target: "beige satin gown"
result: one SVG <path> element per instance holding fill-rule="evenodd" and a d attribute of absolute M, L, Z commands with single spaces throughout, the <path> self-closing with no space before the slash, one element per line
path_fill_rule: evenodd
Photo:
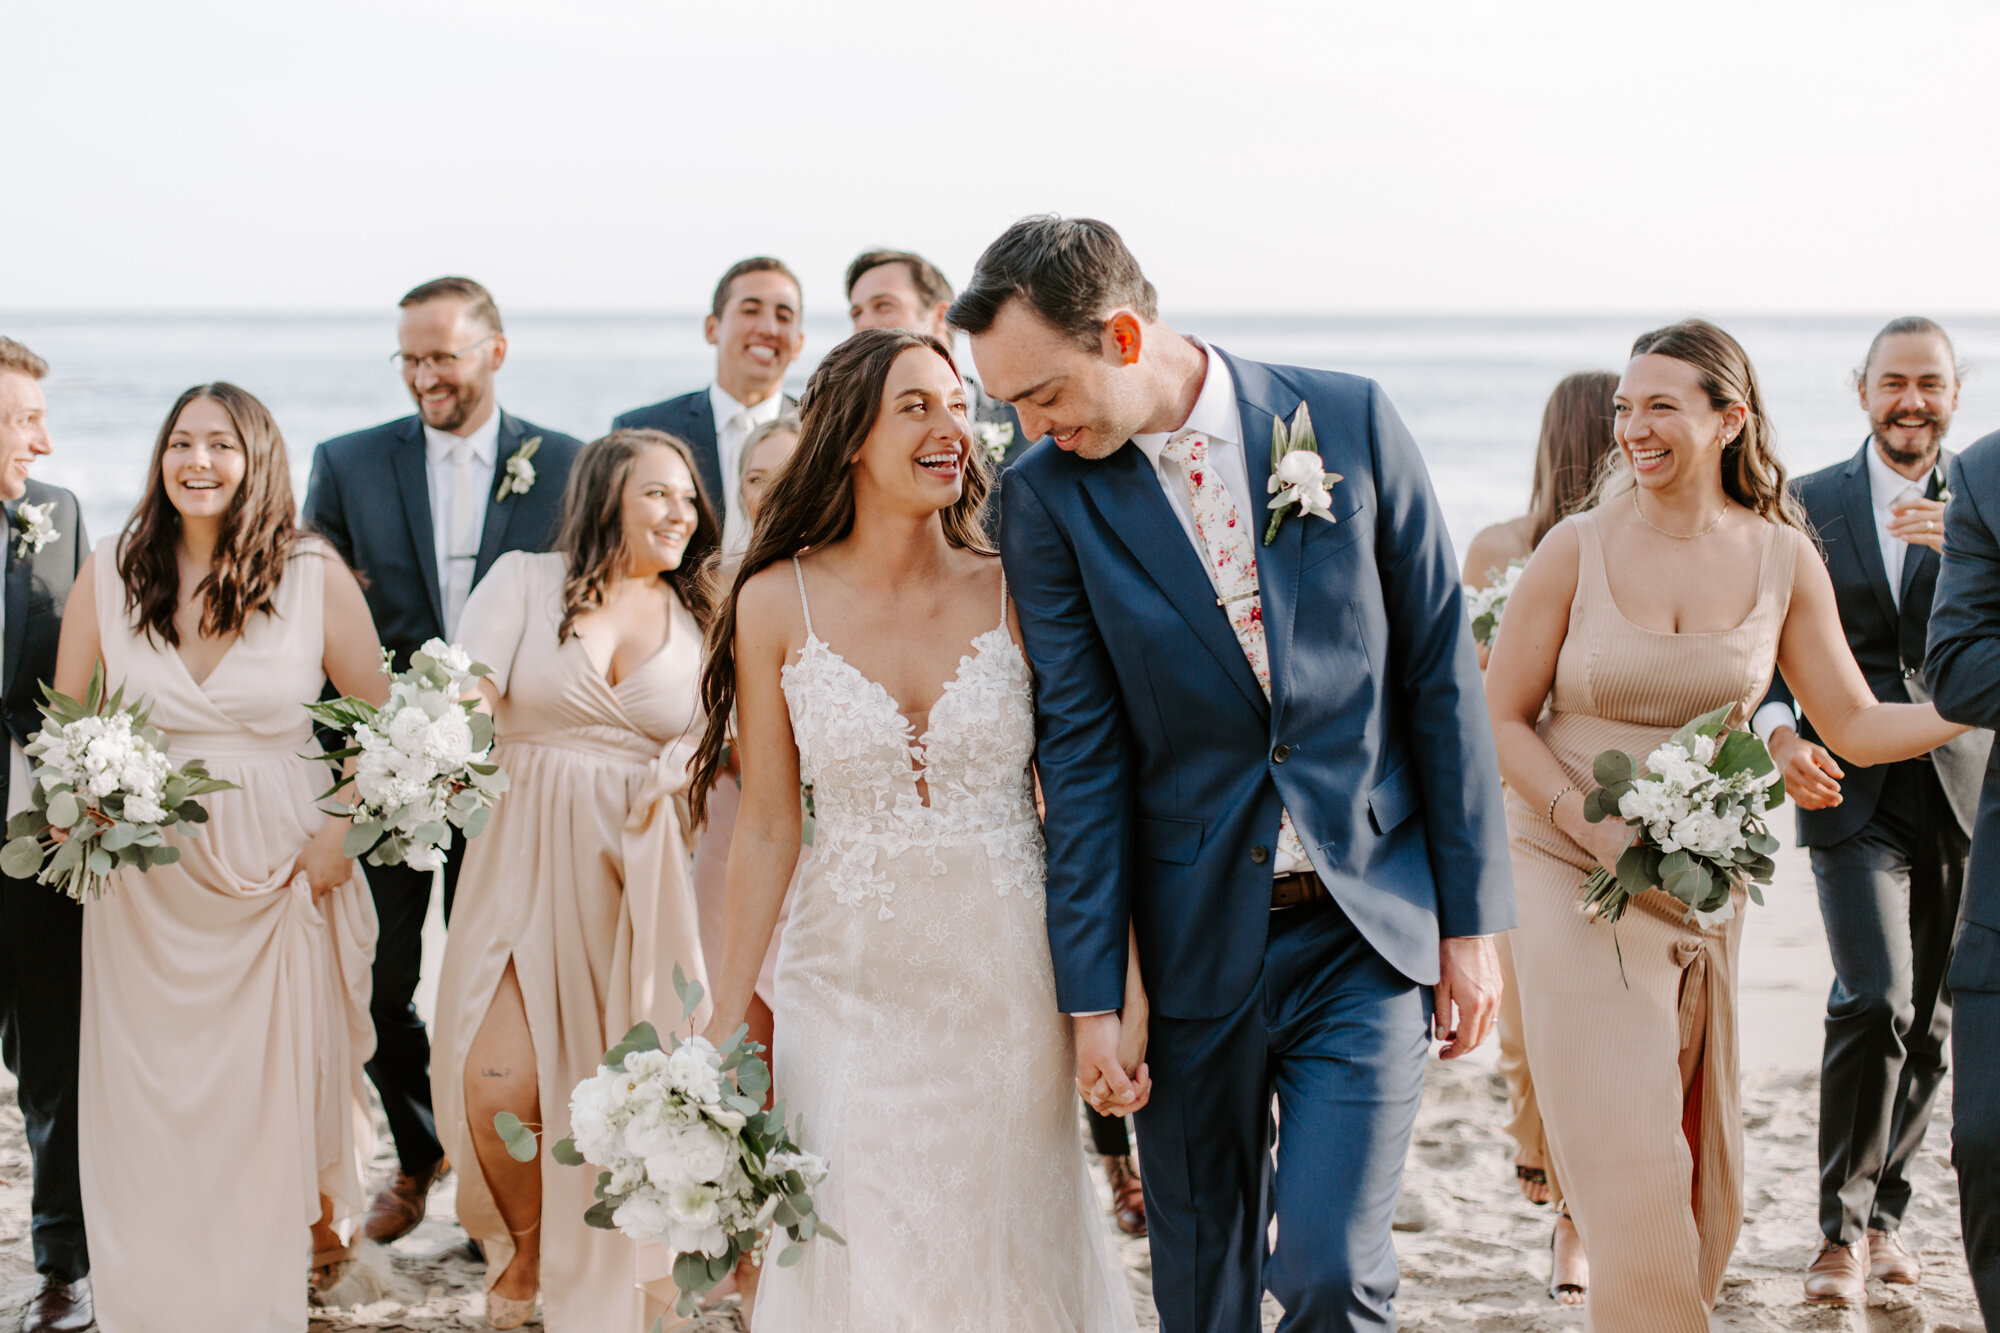
<path fill-rule="evenodd" d="M 1743 1151 L 1737 1032 L 1738 961 L 1747 899 L 1739 888 L 1734 919 L 1706 928 L 1684 921 L 1680 904 L 1657 889 L 1636 898 L 1615 930 L 1584 915 L 1581 885 L 1596 865 L 1588 854 L 1510 790 L 1506 797 L 1520 922 L 1512 937 L 1526 1036 L 1549 1149 L 1591 1262 L 1586 1326 L 1607 1333 L 1704 1333 L 1743 1218 Z M 1643 758 L 1689 719 L 1734 704 L 1733 725 L 1744 726 L 1771 679 L 1802 537 L 1773 523 L 1765 541 L 1755 605 L 1739 626 L 1724 632 L 1676 634 L 1647 630 L 1626 619 L 1612 599 L 1594 510 L 1572 519 L 1580 541 L 1578 582 L 1548 710 L 1537 730 L 1576 786 L 1589 791 L 1595 755 L 1614 747 Z"/>
<path fill-rule="evenodd" d="M 592 663 L 581 638 L 558 643 L 564 568 L 560 554 L 504 555 L 475 590 L 462 617 L 461 643 L 501 690 L 494 755 L 511 780 L 486 830 L 467 849 L 441 972 L 432 1064 L 433 1101 L 440 1140 L 459 1172 L 458 1220 L 485 1249 L 488 1286 L 509 1264 L 515 1247 L 477 1163 L 463 1092 L 467 1054 L 510 958 L 514 961 L 533 1041 L 545 1122 L 540 1276 L 545 1326 L 552 1333 L 643 1333 L 673 1299 L 668 1254 L 584 1224 L 597 1172 L 555 1163 L 546 1146 L 568 1135 L 569 1094 L 636 1021 L 651 1021 L 662 1034 L 688 1030 L 671 983 L 674 966 L 706 984 L 685 842 L 675 807 L 699 733 L 700 630 L 676 600 L 668 640 L 658 653 L 614 687 Z M 707 1022 L 706 1000 L 694 1028 Z"/>
<path fill-rule="evenodd" d="M 360 872 L 315 904 L 304 877 L 285 875 L 323 818 L 316 801 L 330 783 L 326 765 L 300 756 L 316 749 L 304 704 L 322 693 L 324 545 L 306 538 L 285 571 L 272 613 L 254 615 L 210 675 L 197 685 L 173 647 L 133 632 L 110 538 L 95 548 L 94 584 L 106 680 L 148 697 L 176 764 L 196 758 L 239 788 L 202 798 L 211 818 L 194 835 L 168 834 L 183 859 L 145 873 L 119 872 L 104 898 L 85 907 L 79 1115 L 82 1191 L 99 1327 L 106 1333 L 260 1333 L 307 1328 L 308 1227 L 320 1216 L 319 1193 L 332 1195 L 337 1218 L 352 1219 L 363 1205 L 360 1170 L 371 1148 L 362 1065 L 374 1048 L 368 1003 L 377 918 Z"/>

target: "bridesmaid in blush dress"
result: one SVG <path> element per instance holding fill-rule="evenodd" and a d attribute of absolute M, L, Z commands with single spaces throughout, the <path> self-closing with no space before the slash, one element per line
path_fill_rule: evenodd
<path fill-rule="evenodd" d="M 550 1333 L 644 1333 L 672 1302 L 669 1255 L 585 1224 L 596 1173 L 557 1164 L 546 1150 L 527 1164 L 510 1158 L 493 1125 L 503 1110 L 542 1130 L 543 1147 L 568 1135 L 569 1094 L 635 1022 L 648 1020 L 663 1034 L 684 1025 L 671 980 L 676 963 L 694 981 L 706 978 L 678 808 L 701 719 L 697 691 L 706 603 L 698 571 L 720 538 L 686 445 L 661 431 L 619 430 L 584 447 L 569 472 L 557 552 L 504 555 L 470 598 L 462 622 L 463 647 L 494 670 L 480 686 L 495 718 L 495 758 L 511 779 L 486 831 L 468 846 L 440 979 L 432 1074 L 438 1133 L 459 1173 L 458 1218 L 486 1254 L 487 1323 L 515 1328 L 533 1315 L 538 1287 Z"/>
<path fill-rule="evenodd" d="M 99 1325 L 107 1333 L 300 1333 L 308 1324 L 308 1228 L 314 1286 L 330 1286 L 353 1257 L 336 1232 L 363 1208 L 360 1171 L 369 1145 L 363 1065 L 374 1044 L 368 1004 L 376 921 L 366 882 L 341 848 L 348 822 L 322 813 L 319 797 L 330 783 L 303 706 L 326 685 L 378 702 L 387 697 L 375 632 L 355 578 L 323 542 L 298 532 L 283 440 L 265 408 L 244 390 L 218 382 L 182 394 L 160 433 L 145 494 L 121 537 L 101 543 L 80 572 L 64 620 L 54 687 L 80 697 L 99 661 L 109 682 L 150 699 L 177 763 L 197 758 L 237 788 L 203 798 L 211 819 L 191 835 L 168 833 L 182 859 L 141 873 L 125 869 L 85 911 L 80 1083 L 81 1178 Z"/>
<path fill-rule="evenodd" d="M 1523 1017 L 1550 1155 L 1590 1260 L 1585 1327 L 1610 1333 L 1704 1333 L 1743 1219 L 1743 1125 L 1739 1090 L 1736 997 L 1746 894 L 1737 888 L 1730 918 L 1702 923 L 1656 887 L 1637 895 L 1615 930 L 1586 913 L 1581 886 L 1595 866 L 1613 867 L 1634 836 L 1622 821 L 1588 822 L 1583 811 L 1595 755 L 1613 747 L 1643 758 L 1690 719 L 1726 705 L 1742 728 L 1778 666 L 1819 733 L 1842 755 L 1870 765 L 1920 756 L 1966 729 L 1943 721 L 1932 705 L 1877 703 L 1846 645 L 1828 575 L 1787 491 L 1753 368 L 1737 341 L 1716 326 L 1693 319 L 1640 337 L 1616 389 L 1616 434 L 1624 466 L 1602 487 L 1594 507 L 1559 524 L 1540 544 L 1509 601 L 1486 681 L 1507 803 L 1520 924 L 1512 934 Z"/>

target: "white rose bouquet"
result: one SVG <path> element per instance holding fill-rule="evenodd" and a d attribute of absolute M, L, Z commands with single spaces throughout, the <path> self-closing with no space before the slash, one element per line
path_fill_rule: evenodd
<path fill-rule="evenodd" d="M 1526 560 L 1518 559 L 1509 562 L 1507 568 L 1488 570 L 1486 586 L 1469 591 L 1468 604 L 1472 629 L 1476 642 L 1490 650 L 1504 609 L 1526 566 Z"/>
<path fill-rule="evenodd" d="M 493 721 L 465 696 L 470 682 L 491 673 L 459 647 L 432 638 L 413 656 L 410 670 L 393 675 L 389 700 L 379 708 L 353 696 L 305 705 L 310 715 L 342 732 L 351 744 L 326 756 L 338 762 L 353 758 L 356 766 L 321 798 L 330 797 L 352 783 L 358 798 L 351 809 L 352 825 L 343 843 L 345 852 L 375 865 L 404 864 L 422 872 L 441 868 L 455 827 L 469 839 L 483 831 L 495 801 L 509 786 L 505 773 L 489 760 Z"/>
<path fill-rule="evenodd" d="M 179 824 L 199 825 L 209 818 L 198 797 L 237 785 L 210 776 L 199 759 L 175 768 L 167 757 L 168 741 L 149 724 L 150 706 L 143 701 L 125 703 L 123 687 L 106 696 L 101 662 L 81 703 L 44 685 L 46 725 L 23 749 L 36 763 L 32 778 L 32 807 L 16 815 L 7 825 L 8 840 L 0 850 L 0 866 L 8 875 L 56 886 L 78 902 L 101 898 L 108 878 L 118 867 L 145 869 L 179 860 L 180 849 L 165 844 L 164 830 Z"/>
<path fill-rule="evenodd" d="M 680 1316 L 695 1314 L 697 1296 L 724 1280 L 746 1253 L 760 1263 L 777 1231 L 789 1238 L 775 1262 L 786 1267 L 801 1259 L 804 1245 L 819 1236 L 844 1245 L 844 1239 L 816 1215 L 811 1193 L 829 1174 L 826 1161 L 799 1148 L 783 1102 L 763 1110 L 771 1074 L 743 1027 L 720 1050 L 699 1035 L 683 1041 L 670 1035 L 663 1049 L 653 1026 L 641 1022 L 605 1055 L 597 1074 L 576 1086 L 570 1105 L 571 1137 L 557 1142 L 550 1151 L 557 1162 L 598 1168 L 597 1199 L 584 1220 L 671 1251 Z M 525 1163 L 537 1156 L 537 1134 L 511 1113 L 500 1113 L 494 1122 L 512 1157 Z M 673 980 L 687 1016 L 694 1013 L 704 992 L 676 966 Z"/>
<path fill-rule="evenodd" d="M 1637 776 L 1635 758 L 1616 749 L 1599 754 L 1592 767 L 1599 787 L 1585 798 L 1585 814 L 1592 823 L 1618 817 L 1639 831 L 1637 839 L 1618 861 L 1615 874 L 1599 867 L 1582 886 L 1597 919 L 1616 924 L 1632 898 L 1656 886 L 1678 900 L 1705 926 L 1733 916 L 1731 889 L 1740 883 L 1754 902 L 1763 903 L 1759 886 L 1772 883 L 1777 842 L 1761 816 L 1784 800 L 1784 783 L 1763 742 L 1750 732 L 1726 730 L 1729 706 L 1692 720 L 1645 759 L 1646 774 Z"/>

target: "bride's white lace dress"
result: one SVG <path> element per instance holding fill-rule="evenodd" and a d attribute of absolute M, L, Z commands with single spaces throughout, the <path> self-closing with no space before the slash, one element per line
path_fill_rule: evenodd
<path fill-rule="evenodd" d="M 1111 1254 L 1081 1145 L 1068 1021 L 1058 1013 L 1045 928 L 1043 852 L 1029 768 L 1034 743 L 1031 672 L 1004 623 L 978 637 L 931 713 L 926 734 L 915 738 L 893 699 L 814 634 L 806 608 L 807 645 L 782 680 L 805 779 L 813 787 L 816 839 L 799 881 L 776 968 L 777 1090 L 804 1119 L 804 1146 L 829 1158 L 832 1173 L 815 1200 L 848 1245 L 814 1242 L 793 1268 L 766 1267 L 754 1315 L 755 1333 L 1114 1333 L 1136 1327 L 1129 1290 Z"/>

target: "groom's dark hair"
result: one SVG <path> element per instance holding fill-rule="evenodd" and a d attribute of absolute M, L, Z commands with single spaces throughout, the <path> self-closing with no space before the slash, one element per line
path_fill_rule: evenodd
<path fill-rule="evenodd" d="M 1021 219 L 1007 229 L 979 258 L 966 289 L 951 306 L 947 317 L 950 324 L 975 336 L 988 330 L 1007 301 L 1018 296 L 1045 321 L 1089 351 L 1099 348 L 1103 323 L 1110 310 L 1128 306 L 1148 322 L 1158 319 L 1156 291 L 1115 229 L 1099 220 L 1041 215 Z"/>

